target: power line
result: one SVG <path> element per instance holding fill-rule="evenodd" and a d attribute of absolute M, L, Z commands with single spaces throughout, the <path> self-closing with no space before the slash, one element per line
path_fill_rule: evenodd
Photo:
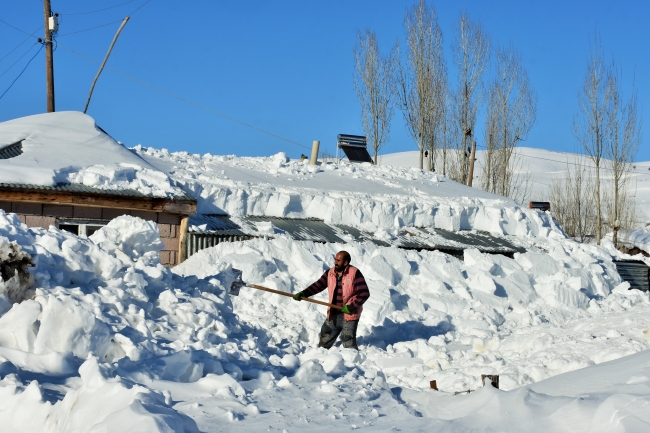
<path fill-rule="evenodd" d="M 118 7 L 119 7 L 133 2 L 137 0 L 129 0 L 129 1 L 101 9 L 92 11 L 83 12 L 71 13 L 66 13 L 61 15 L 64 15 L 69 16 L 80 15 L 91 14 L 95 13 L 100 12 Z"/>
<path fill-rule="evenodd" d="M 61 37 L 70 35 L 74 34 L 88 31 L 107 26 L 117 23 L 122 22 L 122 20 L 116 20 L 118 21 L 113 21 L 109 23 L 104 24 L 89 28 L 82 30 L 72 32 L 58 35 L 58 37 Z"/>
<path fill-rule="evenodd" d="M 88 31 L 118 23 L 122 22 L 124 20 L 117 20 L 104 24 L 85 29 L 63 34 L 58 35 L 58 37 L 66 36 L 74 34 Z M 151 1 L 152 0 L 147 0 L 127 16 L 131 16 Z M 125 3 L 108 8 L 86 13 L 91 13 L 98 12 L 133 2 L 136 0 L 132 0 Z M 76 14 L 67 14 L 70 15 L 77 15 L 82 13 Z"/>
<path fill-rule="evenodd" d="M 147 1 L 138 7 L 132 12 L 128 15 L 130 16 L 132 15 L 142 8 L 152 0 L 147 0 Z"/>
<path fill-rule="evenodd" d="M 11 88 L 14 84 L 22 75 L 35 57 L 39 54 L 44 45 L 45 44 L 41 44 L 41 46 L 37 52 L 28 62 L 24 68 L 20 73 L 13 81 L 10 85 L 0 97 L 1 100 L 5 95 Z"/>
<path fill-rule="evenodd" d="M 30 37 L 34 37 L 34 34 L 39 31 L 42 27 L 42 25 L 37 29 L 30 35 L 26 38 L 14 48 L 1 58 L 0 57 L 0 62 L 10 55 L 11 54 L 17 49 L 30 39 Z"/>
<path fill-rule="evenodd" d="M 212 113 L 260 132 L 307 149 L 311 149 L 312 148 L 294 141 L 273 133 L 257 127 L 207 107 L 192 101 L 155 86 L 149 83 L 120 71 L 109 66 L 105 67 L 129 79 L 151 88 L 157 91 L 189 104 L 201 109 Z M 102 63 L 75 51 L 59 43 L 60 47 L 80 57 L 97 64 L 101 64 Z"/>
<path fill-rule="evenodd" d="M 0 22 L 1 22 L 10 27 L 20 32 L 29 36 L 33 36 L 33 34 L 30 34 L 25 31 L 14 26 L 1 19 L 0 18 Z M 39 28 L 40 30 L 40 27 Z"/>
<path fill-rule="evenodd" d="M 1 74 L 0 73 L 0 78 L 3 76 L 10 70 L 24 57 L 28 54 L 36 43 L 34 45 L 30 46 L 26 52 L 21 56 L 11 65 Z"/>

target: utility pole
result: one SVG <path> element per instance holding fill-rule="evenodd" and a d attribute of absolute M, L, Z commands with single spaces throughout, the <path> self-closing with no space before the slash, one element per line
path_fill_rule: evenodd
<path fill-rule="evenodd" d="M 47 104 L 47 112 L 55 112 L 54 81 L 53 58 L 52 30 L 56 30 L 56 17 L 52 17 L 50 2 L 50 0 L 43 0 L 44 8 L 44 19 L 45 41 L 44 39 L 46 54 L 46 82 Z"/>

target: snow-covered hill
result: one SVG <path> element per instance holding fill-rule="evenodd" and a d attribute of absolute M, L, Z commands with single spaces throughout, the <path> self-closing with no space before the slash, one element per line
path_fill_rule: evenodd
<path fill-rule="evenodd" d="M 561 178 L 567 169 L 572 170 L 582 166 L 588 169 L 588 173 L 593 176 L 593 163 L 587 158 L 578 154 L 552 151 L 534 148 L 520 147 L 517 151 L 521 167 L 520 171 L 530 176 L 531 192 L 529 196 L 530 200 L 539 201 L 544 201 L 548 199 L 548 194 L 553 178 Z M 631 186 L 635 192 L 635 196 L 639 211 L 639 224 L 650 222 L 650 161 L 634 163 Z M 382 155 L 380 161 L 384 165 L 398 167 L 418 167 L 418 151 L 413 151 Z M 477 171 L 481 170 L 485 151 L 477 151 Z M 608 169 L 604 169 L 602 175 L 605 183 L 609 177 Z"/>

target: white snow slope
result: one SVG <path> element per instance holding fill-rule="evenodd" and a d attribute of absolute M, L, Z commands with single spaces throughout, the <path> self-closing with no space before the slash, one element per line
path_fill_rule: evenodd
<path fill-rule="evenodd" d="M 531 190 L 528 198 L 534 201 L 548 201 L 548 193 L 554 178 L 562 179 L 567 170 L 574 171 L 578 168 L 585 168 L 587 176 L 595 177 L 594 166 L 590 159 L 575 153 L 551 151 L 543 149 L 522 147 L 517 149 L 517 157 L 521 165 L 519 172 L 525 174 L 524 178 L 529 178 Z M 650 161 L 642 161 L 634 163 L 630 178 L 630 186 L 637 202 L 639 211 L 638 218 L 640 223 L 644 224 L 650 222 L 650 170 Z M 397 167 L 418 167 L 418 150 L 381 155 L 381 164 Z M 477 166 L 475 174 L 477 180 L 482 169 L 485 151 L 477 151 Z M 605 163 L 601 172 L 603 184 L 606 188 L 611 177 L 610 172 Z"/>

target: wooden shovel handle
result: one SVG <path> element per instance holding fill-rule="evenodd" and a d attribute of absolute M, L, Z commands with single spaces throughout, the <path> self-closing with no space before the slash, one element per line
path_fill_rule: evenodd
<path fill-rule="evenodd" d="M 249 284 L 246 286 L 256 289 L 273 293 L 284 296 L 290 297 L 294 298 L 294 294 L 276 290 L 261 286 L 252 284 Z M 326 302 L 321 301 L 304 297 L 303 300 L 314 303 L 326 306 L 335 309 L 342 310 L 343 307 L 341 306 L 330 304 Z"/>

